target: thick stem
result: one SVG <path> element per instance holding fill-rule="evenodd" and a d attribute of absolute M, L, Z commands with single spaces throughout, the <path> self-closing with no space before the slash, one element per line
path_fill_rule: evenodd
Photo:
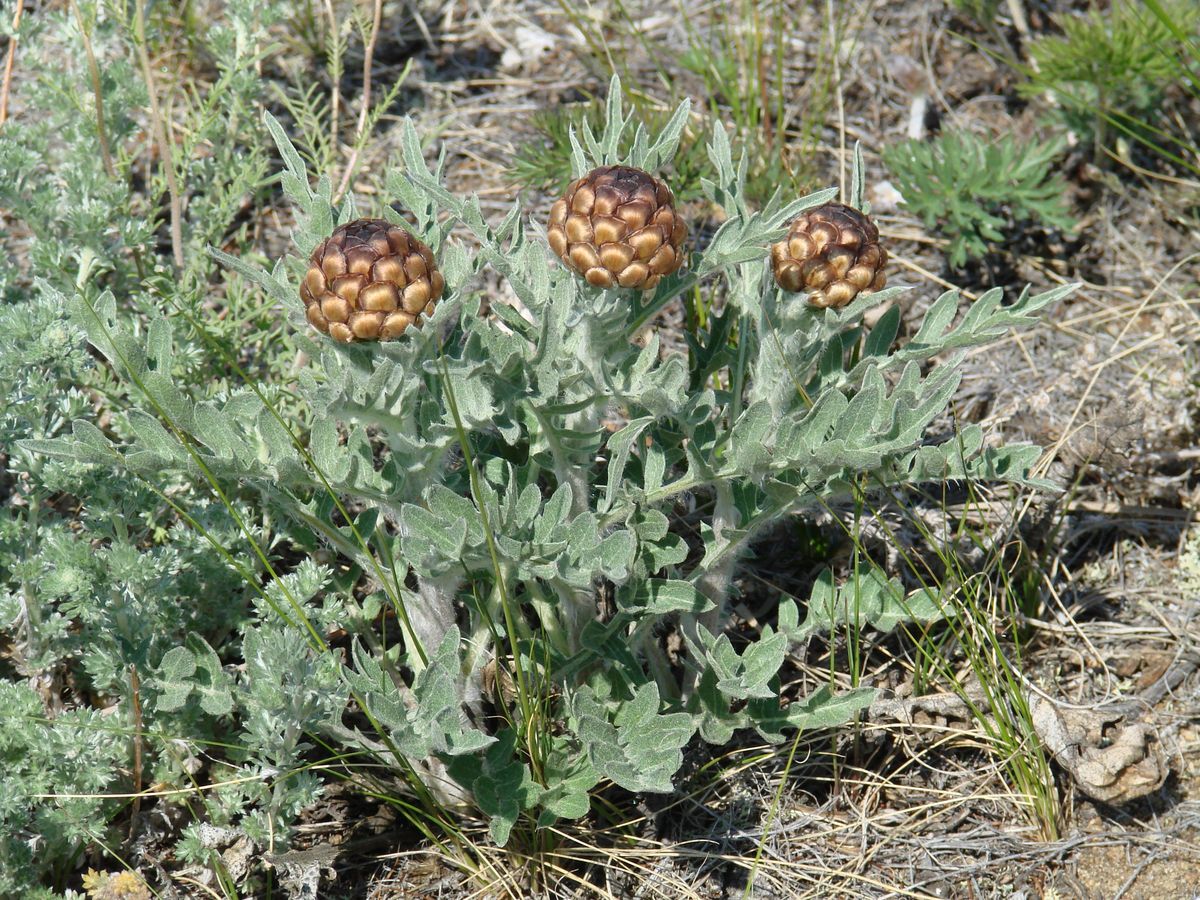
<path fill-rule="evenodd" d="M 426 659 L 439 647 L 447 632 L 457 622 L 453 600 L 463 580 L 458 573 L 447 575 L 418 579 L 417 596 L 420 602 L 406 605 L 407 621 L 405 629 L 405 638 L 411 648 L 422 647 L 417 655 Z"/>
<path fill-rule="evenodd" d="M 658 687 L 661 697 L 665 700 L 677 700 L 680 696 L 679 686 L 672 671 L 670 664 L 662 647 L 651 629 L 647 628 L 640 633 L 637 643 L 641 650 Z"/>
<path fill-rule="evenodd" d="M 722 627 L 725 616 L 725 607 L 738 554 L 731 551 L 723 552 L 711 568 L 695 582 L 697 589 L 715 605 L 713 609 L 700 615 L 699 622 L 715 634 Z M 712 520 L 713 540 L 719 546 L 729 540 L 727 533 L 736 529 L 740 523 L 740 515 L 734 502 L 732 489 L 728 482 L 721 482 L 716 485 L 716 503 Z"/>
<path fill-rule="evenodd" d="M 699 615 L 681 614 L 680 624 L 686 636 L 697 646 L 704 646 L 699 634 L 701 627 L 716 636 L 723 628 L 726 614 L 725 607 L 738 554 L 736 548 L 723 546 L 732 539 L 726 534 L 738 528 L 740 518 L 729 483 L 723 481 L 716 484 L 716 501 L 712 520 L 713 542 L 717 547 L 717 556 L 711 567 L 693 581 L 697 590 L 714 604 L 712 609 Z M 694 693 L 701 673 L 701 668 L 697 659 L 697 665 L 690 668 L 685 680 L 683 696 L 689 697 Z"/>
<path fill-rule="evenodd" d="M 792 367 L 798 354 L 795 339 L 789 339 L 793 330 L 789 327 L 776 327 L 781 312 L 774 305 L 773 296 L 764 299 L 757 324 L 758 349 L 752 367 L 749 400 L 750 404 L 766 400 L 776 418 L 794 406 L 797 395 L 804 397 L 804 388 L 796 379 L 796 373 Z M 748 319 L 744 318 L 743 323 L 748 325 Z"/>
<path fill-rule="evenodd" d="M 538 408 L 531 404 L 529 406 L 543 431 L 551 452 L 556 480 L 560 484 L 570 484 L 572 491 L 572 514 L 576 515 L 587 508 L 586 500 L 590 491 L 590 485 L 587 476 L 587 470 L 569 459 L 568 452 L 557 438 L 552 425 Z"/>
<path fill-rule="evenodd" d="M 588 374 L 588 383 L 583 389 L 592 392 L 592 401 L 582 409 L 566 417 L 565 425 L 569 430 L 584 433 L 595 433 L 600 429 L 601 407 L 607 392 L 603 371 L 604 346 L 596 343 L 605 339 L 596 330 L 597 321 L 594 312 L 585 312 L 576 325 L 576 359 Z M 573 654 L 580 650 L 582 630 L 595 616 L 595 598 L 591 588 L 575 588 L 556 582 L 554 588 L 559 600 L 559 617 L 562 623 L 568 653 Z M 571 518 L 590 512 L 593 484 L 593 459 L 570 459 L 564 454 L 555 458 L 557 475 L 572 486 Z"/>
<path fill-rule="evenodd" d="M 412 760 L 398 754 L 391 745 L 372 739 L 357 729 L 351 729 L 339 723 L 326 723 L 322 730 L 340 743 L 350 746 L 360 746 L 374 754 L 382 761 L 390 760 L 396 768 L 416 777 L 428 792 L 430 798 L 443 807 L 466 805 L 472 801 L 472 794 L 449 776 L 445 764 L 435 757 L 419 760 Z"/>
<path fill-rule="evenodd" d="M 494 648 L 491 625 L 484 616 L 475 616 L 473 626 L 466 649 L 465 658 L 465 680 L 463 702 L 477 718 L 481 715 L 483 692 L 483 673 L 486 666 L 494 657 Z"/>
<path fill-rule="evenodd" d="M 544 634 L 557 651 L 565 656 L 571 655 L 574 651 L 573 642 L 570 636 L 564 630 L 554 603 L 549 600 L 536 582 L 530 581 L 527 586 L 531 605 L 537 614 Z"/>
<path fill-rule="evenodd" d="M 569 656 L 582 649 L 582 630 L 596 617 L 596 607 L 593 591 L 589 588 L 583 589 L 573 588 L 557 582 L 554 586 L 559 598 L 559 605 L 567 643 Z"/>
<path fill-rule="evenodd" d="M 602 369 L 602 355 L 596 345 L 595 321 L 592 314 L 584 313 L 577 326 L 576 358 L 588 373 L 590 385 L 586 388 L 592 390 L 593 400 L 585 408 L 567 416 L 566 423 L 568 429 L 585 433 L 596 432 L 600 426 L 600 405 L 607 392 Z M 572 518 L 590 510 L 592 483 L 592 460 L 575 460 L 574 465 L 568 465 L 566 476 L 571 484 L 573 492 Z"/>

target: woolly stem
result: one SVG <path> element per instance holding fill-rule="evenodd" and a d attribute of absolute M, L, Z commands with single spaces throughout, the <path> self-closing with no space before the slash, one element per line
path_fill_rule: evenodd
<path fill-rule="evenodd" d="M 695 588 L 715 605 L 712 609 L 699 615 L 681 614 L 680 625 L 686 637 L 697 647 L 703 646 L 700 636 L 701 627 L 714 635 L 718 635 L 724 626 L 726 603 L 738 554 L 735 546 L 727 546 L 735 540 L 727 534 L 738 527 L 740 518 L 729 482 L 722 481 L 715 484 L 716 500 L 712 521 L 712 544 L 717 548 L 715 558 L 710 567 L 694 580 Z M 701 660 L 697 659 L 685 678 L 683 695 L 688 698 L 694 693 L 701 673 Z"/>
<path fill-rule="evenodd" d="M 419 602 L 405 604 L 405 616 L 401 617 L 406 641 L 411 649 L 421 648 L 410 664 L 416 665 L 419 657 L 426 659 L 439 646 L 456 619 L 453 600 L 462 584 L 461 574 L 453 573 L 440 576 L 419 578 L 416 596 Z"/>
<path fill-rule="evenodd" d="M 715 634 L 724 622 L 726 603 L 738 554 L 722 547 L 721 556 L 695 583 L 698 591 L 715 604 L 713 609 L 700 615 L 699 622 Z M 728 482 L 719 482 L 716 486 L 716 502 L 712 521 L 713 541 L 718 547 L 730 539 L 726 534 L 738 528 L 741 517 L 734 501 L 732 489 Z"/>

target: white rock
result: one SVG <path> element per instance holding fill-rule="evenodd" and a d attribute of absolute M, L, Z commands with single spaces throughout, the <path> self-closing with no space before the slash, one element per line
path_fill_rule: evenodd
<path fill-rule="evenodd" d="M 550 52 L 555 46 L 556 38 L 541 28 L 531 25 L 521 25 L 515 29 L 512 44 L 503 52 L 500 62 L 501 68 L 509 70 L 516 69 L 535 63 Z"/>

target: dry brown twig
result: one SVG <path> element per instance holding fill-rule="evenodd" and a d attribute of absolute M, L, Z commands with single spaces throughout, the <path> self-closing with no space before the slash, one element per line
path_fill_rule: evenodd
<path fill-rule="evenodd" d="M 18 0 L 14 13 L 12 25 L 13 36 L 10 40 L 5 61 L 2 85 L 0 85 L 0 127 L 6 121 L 8 113 L 8 104 L 18 41 L 18 33 L 24 6 L 23 0 Z"/>
<path fill-rule="evenodd" d="M 365 47 L 363 66 L 363 88 L 361 98 L 361 106 L 356 127 L 354 146 L 337 190 L 335 197 L 340 198 L 348 188 L 357 164 L 370 111 L 373 59 L 382 19 L 382 0 L 374 0 L 372 27 Z"/>
<path fill-rule="evenodd" d="M 182 200 L 174 166 L 172 147 L 168 140 L 148 50 L 145 25 L 145 11 L 143 2 L 136 2 L 135 7 L 134 26 L 138 57 L 148 92 L 152 127 L 156 144 L 159 148 L 160 162 L 167 181 L 170 207 L 170 229 L 174 262 L 177 270 L 184 269 L 184 260 L 182 240 Z"/>
<path fill-rule="evenodd" d="M 330 115 L 330 145 L 332 149 L 337 147 L 340 120 L 341 98 L 340 86 L 336 78 L 331 86 Z M 325 0 L 324 5 L 335 47 L 340 46 L 336 43 L 337 39 L 336 34 L 338 28 L 338 21 L 331 0 Z"/>

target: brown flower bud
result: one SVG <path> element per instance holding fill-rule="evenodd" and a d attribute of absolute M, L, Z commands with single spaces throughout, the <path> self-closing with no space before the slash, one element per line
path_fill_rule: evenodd
<path fill-rule="evenodd" d="M 410 325 L 420 325 L 420 315 L 431 312 L 443 291 L 444 281 L 435 264 L 431 249 L 401 226 L 380 219 L 364 218 L 340 226 L 313 251 L 300 292 L 310 325 L 343 343 L 359 340 L 390 340 L 400 337 Z"/>
<path fill-rule="evenodd" d="M 688 229 L 675 210 L 673 194 L 666 185 L 643 170 L 624 166 L 604 166 L 571 183 L 564 196 L 552 206 L 547 231 L 550 246 L 569 268 L 581 275 L 593 286 L 605 288 L 619 287 L 649 290 L 656 286 L 661 277 L 678 271 L 683 261 L 681 246 Z"/>
<path fill-rule="evenodd" d="M 785 238 L 771 247 L 771 258 L 775 279 L 782 289 L 789 292 L 809 291 L 808 303 L 820 308 L 845 306 L 861 293 L 871 293 L 882 289 L 886 282 L 885 267 L 888 254 L 880 243 L 877 228 L 869 218 L 858 210 L 840 203 L 829 203 L 803 213 L 793 221 Z"/>

